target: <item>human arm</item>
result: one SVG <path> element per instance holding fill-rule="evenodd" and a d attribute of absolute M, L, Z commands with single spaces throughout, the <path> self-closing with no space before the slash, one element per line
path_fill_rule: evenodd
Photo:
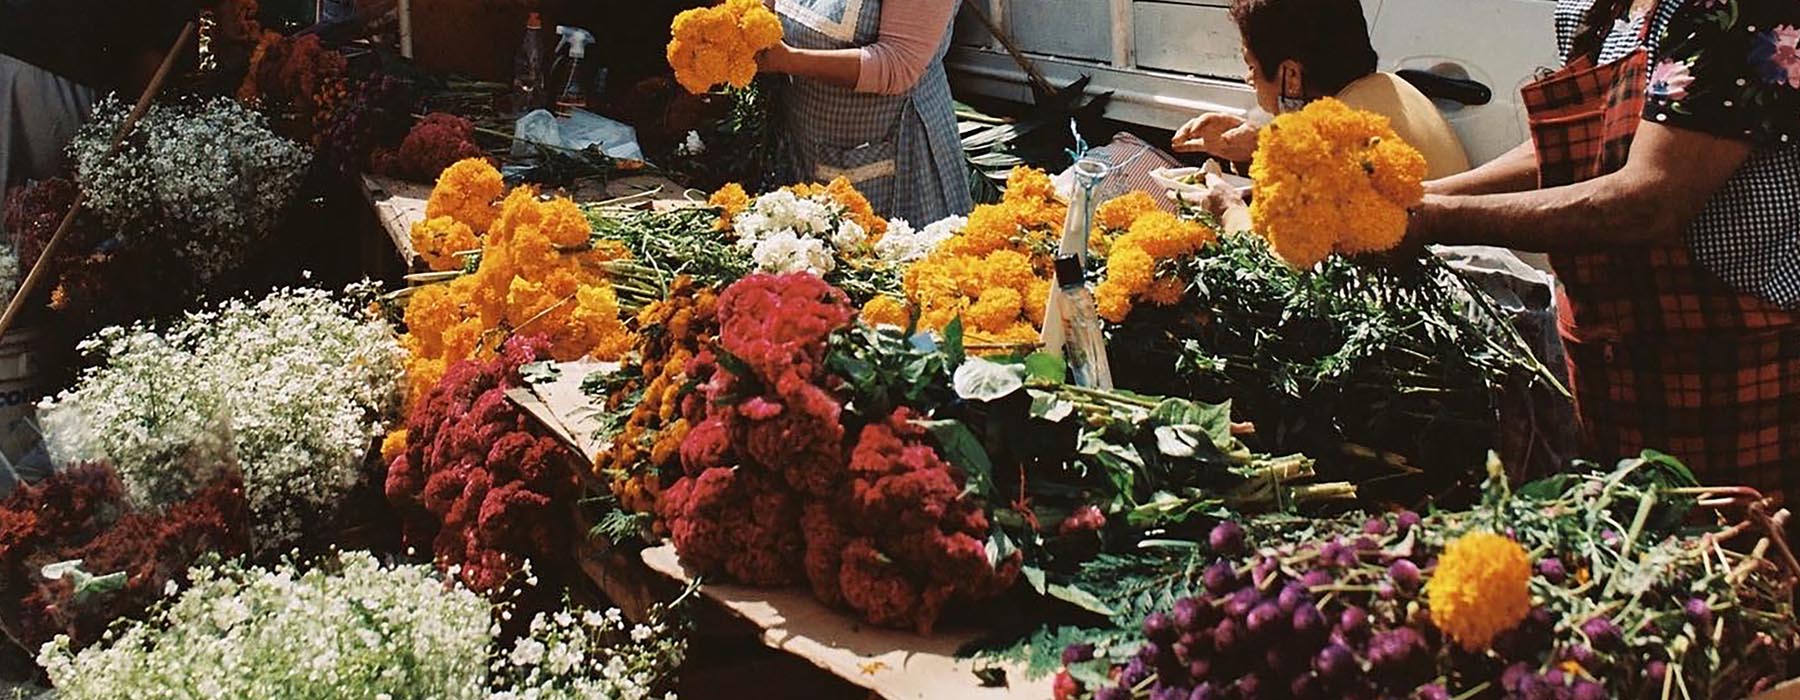
<path fill-rule="evenodd" d="M 1527 191 L 1537 188 L 1539 175 L 1534 144 L 1529 140 L 1493 160 L 1469 171 L 1425 183 L 1427 193 L 1441 195 L 1471 195 L 1496 194 Z"/>
<path fill-rule="evenodd" d="M 764 65 L 767 70 L 817 79 L 864 93 L 898 95 L 910 92 L 930 65 L 953 19 L 959 0 L 895 0 L 883 6 L 878 37 L 874 44 L 852 49 L 822 50 L 795 49 L 783 43 L 771 50 Z"/>
<path fill-rule="evenodd" d="M 1617 172 L 1573 185 L 1526 192 L 1467 195 L 1428 194 L 1412 218 L 1407 238 L 1420 243 L 1455 245 L 1489 245 L 1542 253 L 1576 252 L 1678 241 L 1691 221 L 1697 217 L 1713 194 L 1734 175 L 1751 153 L 1752 143 L 1646 121 L 1640 125 L 1625 166 Z"/>
<path fill-rule="evenodd" d="M 1177 131 L 1170 146 L 1176 153 L 1204 153 L 1233 162 L 1243 163 L 1251 160 L 1257 145 L 1257 128 L 1241 116 L 1218 112 L 1199 115 L 1185 124 Z"/>

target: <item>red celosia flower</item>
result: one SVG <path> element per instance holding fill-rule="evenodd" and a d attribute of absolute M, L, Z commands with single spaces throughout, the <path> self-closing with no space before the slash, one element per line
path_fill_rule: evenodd
<path fill-rule="evenodd" d="M 764 384 L 783 396 L 801 384 L 811 383 L 823 359 L 826 341 L 832 333 L 848 324 L 856 315 L 846 295 L 817 276 L 806 273 L 793 273 L 779 276 L 759 274 L 746 277 L 725 290 L 719 298 L 720 344 L 725 350 L 749 366 Z"/>
<path fill-rule="evenodd" d="M 827 504 L 815 502 L 805 506 L 801 523 L 806 545 L 804 565 L 807 577 L 816 599 L 829 605 L 838 606 L 844 603 L 839 580 L 843 551 L 852 537 L 839 526 L 839 520 Z"/>
<path fill-rule="evenodd" d="M 844 600 L 873 624 L 890 627 L 906 627 L 914 624 L 920 602 L 920 591 L 906 571 L 876 548 L 871 540 L 859 539 L 851 542 L 843 551 L 839 582 Z"/>
<path fill-rule="evenodd" d="M 402 517 L 405 543 L 430 549 L 441 567 L 458 566 L 459 578 L 473 589 L 494 594 L 516 575 L 527 560 L 547 565 L 565 560 L 571 527 L 565 516 L 579 489 L 565 451 L 554 439 L 533 434 L 522 411 L 505 398 L 506 389 L 519 385 L 518 368 L 546 356 L 547 345 L 535 339 L 513 338 L 495 360 L 458 362 L 415 408 L 409 419 L 406 451 L 391 463 L 384 491 Z"/>
<path fill-rule="evenodd" d="M 685 473 L 690 476 L 697 476 L 708 469 L 730 465 L 735 458 L 730 435 L 723 420 L 715 417 L 703 420 L 696 424 L 683 439 L 680 449 L 681 460 Z"/>
<path fill-rule="evenodd" d="M 758 420 L 745 417 L 732 422 L 737 427 L 746 456 L 758 465 L 781 474 L 789 486 L 809 496 L 824 497 L 832 495 L 845 476 L 843 442 L 845 434 L 841 419 L 842 406 L 837 399 L 815 385 L 802 383 L 784 397 L 781 410 L 768 419 Z"/>
<path fill-rule="evenodd" d="M 774 477 L 752 469 L 713 468 L 696 477 L 681 478 L 665 494 L 659 505 L 672 539 L 684 560 L 704 573 L 726 573 L 735 580 L 753 585 L 776 586 L 794 583 L 799 577 L 805 548 L 800 528 L 800 502 Z"/>
<path fill-rule="evenodd" d="M 428 115 L 415 124 L 402 142 L 397 155 L 399 165 L 404 175 L 413 179 L 426 181 L 435 180 L 440 173 L 451 165 L 464 159 L 484 157 L 485 153 L 474 141 L 474 125 L 468 120 L 458 116 L 444 113 L 434 113 Z"/>

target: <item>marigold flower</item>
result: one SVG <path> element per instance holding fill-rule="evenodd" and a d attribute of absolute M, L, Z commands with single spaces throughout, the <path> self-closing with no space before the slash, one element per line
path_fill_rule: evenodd
<path fill-rule="evenodd" d="M 471 158 L 454 163 L 441 173 L 426 206 L 426 218 L 450 217 L 465 224 L 478 234 L 486 233 L 500 212 L 495 202 L 504 193 L 504 184 L 500 172 L 483 158 Z"/>
<path fill-rule="evenodd" d="M 1406 210 L 1421 201 L 1426 164 L 1422 155 L 1396 135 L 1385 117 L 1352 109 L 1335 99 L 1325 97 L 1299 112 L 1281 115 L 1263 132 L 1252 168 L 1254 198 L 1251 207 L 1253 228 L 1269 240 L 1276 253 L 1296 268 L 1311 268 L 1332 252 L 1355 254 L 1391 249 L 1403 239 L 1407 221 Z"/>
<path fill-rule="evenodd" d="M 728 183 L 710 196 L 708 202 L 710 206 L 720 209 L 720 218 L 715 228 L 721 231 L 730 229 L 732 221 L 750 205 L 750 198 L 744 188 L 739 183 Z"/>
<path fill-rule="evenodd" d="M 865 304 L 861 312 L 860 316 L 863 321 L 871 325 L 888 325 L 903 328 L 909 327 L 910 315 L 904 302 L 885 295 L 878 295 Z"/>
<path fill-rule="evenodd" d="M 1516 626 L 1529 615 L 1531 606 L 1529 586 L 1532 570 L 1528 555 L 1518 543 L 1504 536 L 1488 532 L 1465 534 L 1447 544 L 1426 587 L 1432 622 L 1468 651 L 1479 651 L 1488 648 L 1495 636 Z"/>
<path fill-rule="evenodd" d="M 677 15 L 671 25 L 671 40 L 666 49 L 665 55 L 676 76 L 677 82 L 694 95 L 703 93 L 722 83 L 744 89 L 754 79 L 757 69 L 756 58 L 759 53 L 777 44 L 782 38 L 782 27 L 779 19 L 758 0 L 728 0 L 718 5 L 687 10 Z"/>

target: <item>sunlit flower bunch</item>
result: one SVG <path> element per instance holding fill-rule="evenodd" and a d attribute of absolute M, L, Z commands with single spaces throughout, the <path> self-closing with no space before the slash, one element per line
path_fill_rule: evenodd
<path fill-rule="evenodd" d="M 319 289 L 280 290 L 257 302 L 232 301 L 158 331 L 146 325 L 107 329 L 82 345 L 97 361 L 72 389 L 42 403 L 42 422 L 51 454 L 58 463 L 106 462 L 116 466 L 128 495 L 137 505 L 155 508 L 183 500 L 235 468 L 242 473 L 257 549 L 275 552 L 318 528 L 344 495 L 365 478 L 361 467 L 373 439 L 398 403 L 402 355 L 386 323 Z"/>
<path fill-rule="evenodd" d="M 717 294 L 713 289 L 696 285 L 688 277 L 677 278 L 667 298 L 643 309 L 637 316 L 639 369 L 645 380 L 640 398 L 606 451 L 596 456 L 594 472 L 609 478 L 611 490 L 625 509 L 639 513 L 652 513 L 664 484 L 680 476 L 679 449 L 691 426 L 680 411 L 682 399 L 694 389 L 686 368 L 700 351 L 715 342 L 717 334 Z M 608 397 L 609 404 L 624 400 L 628 393 L 620 392 Z"/>
<path fill-rule="evenodd" d="M 1107 320 L 1116 323 L 1123 322 L 1135 304 L 1146 302 L 1160 307 L 1178 303 L 1186 288 L 1187 281 L 1168 269 L 1171 262 L 1194 254 L 1216 238 L 1215 233 L 1203 224 L 1179 218 L 1159 209 L 1151 209 L 1132 221 L 1123 234 L 1112 240 L 1108 256 L 1106 277 L 1094 290 L 1098 313 Z"/>
<path fill-rule="evenodd" d="M 429 566 L 384 564 L 367 552 L 338 553 L 331 565 L 305 569 L 289 563 L 261 569 L 233 563 L 197 567 L 190 572 L 191 583 L 172 604 L 143 622 L 130 624 L 103 645 L 76 652 L 65 637 L 43 646 L 38 657 L 62 697 L 96 700 L 193 697 L 434 698 L 444 700 L 603 699 L 634 700 L 663 696 L 687 649 L 681 629 L 660 611 L 645 625 L 632 625 L 616 609 L 603 612 L 570 607 L 534 618 L 524 636 L 505 641 L 498 621 L 512 613 L 460 586 L 442 581 Z"/>
<path fill-rule="evenodd" d="M 727 187 L 714 196 L 717 206 L 727 213 L 739 209 L 731 219 L 731 230 L 741 248 L 749 253 L 758 271 L 774 274 L 805 272 L 824 275 L 838 269 L 841 261 L 869 257 L 873 246 L 887 230 L 888 222 L 875 215 L 867 199 L 844 178 L 839 178 L 827 185 L 797 185 L 765 194 L 740 205 L 742 189 Z"/>
<path fill-rule="evenodd" d="M 782 41 L 783 30 L 780 19 L 759 0 L 726 0 L 720 4 L 683 11 L 673 19 L 672 38 L 666 50 L 666 57 L 679 83 L 691 93 L 701 94 L 721 84 L 744 89 L 756 78 L 758 54 Z"/>
<path fill-rule="evenodd" d="M 256 243 L 272 232 L 305 175 L 312 156 L 305 148 L 270 131 L 264 119 L 233 100 L 222 98 L 204 102 L 156 105 L 148 111 L 121 152 L 108 158 L 112 138 L 130 108 L 112 99 L 97 105 L 94 118 L 78 132 L 69 149 L 79 186 L 87 196 L 87 204 L 128 245 L 161 247 L 175 251 L 203 289 L 226 273 L 240 268 Z"/>
<path fill-rule="evenodd" d="M 1515 540 L 1490 532 L 1473 532 L 1448 542 L 1426 589 L 1434 623 L 1465 649 L 1479 651 L 1487 649 L 1497 635 L 1515 627 L 1532 611 L 1530 584 L 1534 569 L 1527 553 Z"/>
<path fill-rule="evenodd" d="M 627 256 L 622 246 L 590 242 L 590 223 L 577 205 L 564 197 L 542 202 L 532 189 L 521 186 L 504 199 L 500 215 L 482 240 L 480 261 L 474 272 L 446 283 L 419 288 L 408 303 L 404 317 L 408 332 L 403 341 L 409 353 L 409 402 L 424 394 L 453 362 L 493 352 L 510 334 L 523 333 L 547 337 L 554 360 L 569 361 L 588 356 L 609 361 L 620 357 L 632 347 L 632 335 L 620 320 L 618 298 L 603 269 L 604 263 Z M 463 200 L 465 208 L 481 201 L 478 197 Z"/>
<path fill-rule="evenodd" d="M 450 217 L 469 226 L 476 235 L 485 234 L 500 216 L 500 198 L 506 193 L 502 174 L 484 158 L 471 158 L 456 162 L 441 173 L 426 205 L 426 218 Z"/>
<path fill-rule="evenodd" d="M 1408 222 L 1407 211 L 1422 199 L 1426 162 L 1420 153 L 1397 136 L 1384 116 L 1352 109 L 1335 99 L 1327 98 L 1313 102 L 1302 111 L 1281 115 L 1262 133 L 1252 166 L 1253 196 L 1251 211 L 1254 229 L 1269 240 L 1276 253 L 1297 268 L 1310 268 L 1332 253 L 1357 254 L 1390 250 L 1403 240 Z"/>
<path fill-rule="evenodd" d="M 326 48 L 318 34 L 289 37 L 273 31 L 263 31 L 252 53 L 250 67 L 238 91 L 238 99 L 278 114 L 278 122 L 291 120 L 304 137 L 318 146 L 328 128 L 334 109 L 349 97 L 348 60 L 339 52 Z"/>
<path fill-rule="evenodd" d="M 1067 209 L 1057 198 L 1048 176 L 1038 170 L 1021 167 L 1012 171 L 1002 203 L 978 206 L 955 235 L 941 242 L 930 254 L 910 265 L 904 274 L 904 288 L 910 308 L 919 314 L 919 327 L 938 331 L 960 317 L 970 342 L 997 344 L 1036 343 L 1050 286 L 1052 255 Z M 865 317 L 873 321 L 893 323 L 901 315 L 892 300 L 878 298 L 865 308 Z"/>

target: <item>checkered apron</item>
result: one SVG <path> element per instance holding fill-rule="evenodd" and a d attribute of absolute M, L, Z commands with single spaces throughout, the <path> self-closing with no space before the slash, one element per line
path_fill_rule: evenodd
<path fill-rule="evenodd" d="M 871 202 L 878 214 L 905 219 L 921 226 L 955 214 L 965 214 L 973 207 L 943 59 L 949 44 L 947 33 L 929 67 L 909 94 L 893 96 L 863 93 L 799 76 L 780 83 L 779 100 L 785 157 L 784 178 L 790 181 L 829 181 L 840 176 L 848 178 Z M 878 40 L 882 0 L 777 0 L 776 9 L 783 21 L 786 41 L 795 48 L 828 50 L 864 47 Z"/>
<path fill-rule="evenodd" d="M 1552 264 L 1561 281 L 1559 327 L 1566 346 L 1572 383 L 1589 453 L 1598 461 L 1633 456 L 1645 448 L 1663 450 L 1683 460 L 1707 483 L 1748 485 L 1775 494 L 1788 484 L 1783 465 L 1800 466 L 1800 324 L 1794 314 L 1733 289 L 1693 261 L 1686 241 L 1661 245 L 1624 247 L 1609 252 L 1552 255 Z M 1649 59 L 1644 44 L 1653 23 L 1647 19 L 1636 50 L 1616 62 L 1600 65 L 1594 57 L 1571 57 L 1565 68 L 1522 89 L 1544 187 L 1556 187 L 1596 178 L 1622 168 L 1645 107 Z"/>

